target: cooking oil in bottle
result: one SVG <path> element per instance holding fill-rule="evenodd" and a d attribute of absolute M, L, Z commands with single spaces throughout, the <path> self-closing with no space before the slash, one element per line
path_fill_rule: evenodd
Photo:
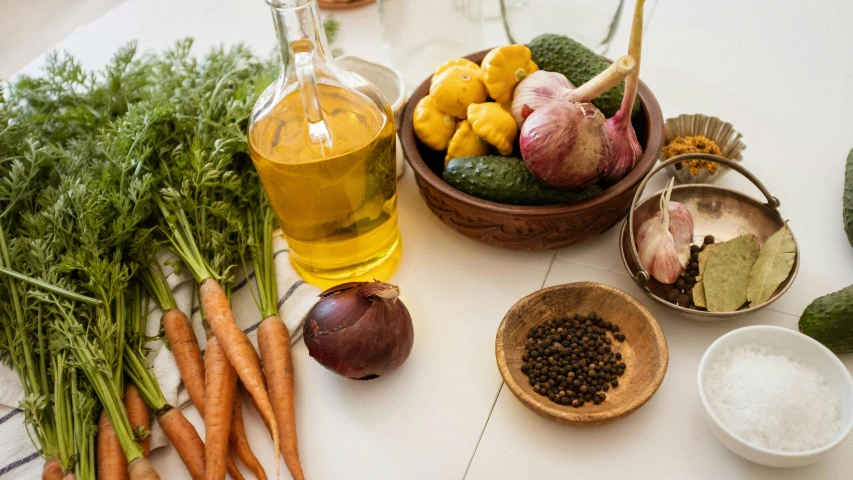
<path fill-rule="evenodd" d="M 395 158 L 396 138 L 393 115 L 387 102 L 372 85 L 351 73 L 339 70 L 325 53 L 325 39 L 316 33 L 320 19 L 315 2 L 311 0 L 298 7 L 272 6 L 280 38 L 286 38 L 288 64 L 282 79 L 268 88 L 256 105 L 248 135 L 250 153 L 289 246 L 291 262 L 306 281 L 324 287 L 350 280 L 373 279 L 387 280 L 400 258 L 400 236 L 397 224 L 397 211 Z"/>

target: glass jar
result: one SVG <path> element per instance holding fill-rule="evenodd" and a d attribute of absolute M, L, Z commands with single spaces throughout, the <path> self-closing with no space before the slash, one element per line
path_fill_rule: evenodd
<path fill-rule="evenodd" d="M 566 35 L 603 55 L 607 53 L 617 30 L 622 13 L 627 2 L 629 15 L 632 10 L 633 3 L 625 0 L 500 0 L 505 29 L 510 43 L 528 43 L 535 37 L 543 33 L 552 33 Z M 647 0 L 645 8 L 647 25 L 654 10 L 655 0 Z"/>
<path fill-rule="evenodd" d="M 389 105 L 378 89 L 357 74 L 339 69 L 329 52 L 316 0 L 267 0 L 272 10 L 279 43 L 282 66 L 280 76 L 260 97 L 253 110 L 248 136 L 250 153 L 289 246 L 290 259 L 297 271 L 309 283 L 325 286 L 362 278 L 387 279 L 400 257 L 400 236 L 397 224 L 395 157 L 396 140 L 394 119 Z"/>
<path fill-rule="evenodd" d="M 482 8 L 483 0 L 379 0 L 379 10 L 385 45 L 392 65 L 404 75 L 408 87 L 414 88 L 434 72 L 436 67 L 453 58 L 464 56 L 486 48 L 482 36 Z"/>

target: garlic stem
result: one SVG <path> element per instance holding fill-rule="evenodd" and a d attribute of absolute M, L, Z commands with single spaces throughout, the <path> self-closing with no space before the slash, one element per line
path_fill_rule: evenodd
<path fill-rule="evenodd" d="M 637 63 L 631 55 L 626 55 L 618 59 L 614 62 L 606 69 L 584 84 L 572 91 L 569 99 L 575 102 L 582 103 L 589 102 L 611 88 L 615 86 L 637 69 Z"/>
<path fill-rule="evenodd" d="M 625 117 L 630 118 L 639 83 L 639 77 L 641 57 L 641 50 L 643 30 L 643 12 L 645 0 L 636 0 L 635 8 L 628 52 L 629 56 L 633 57 L 636 63 L 634 70 L 627 78 L 624 93 L 623 100 L 619 110 L 614 117 L 621 119 Z"/>

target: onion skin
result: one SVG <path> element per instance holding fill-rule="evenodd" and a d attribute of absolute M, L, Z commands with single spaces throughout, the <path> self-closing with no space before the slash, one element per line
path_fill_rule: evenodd
<path fill-rule="evenodd" d="M 522 128 L 520 136 L 520 148 L 523 159 L 532 173 L 544 183 L 552 188 L 571 189 L 582 188 L 596 183 L 606 174 L 611 145 L 603 127 L 605 120 L 603 114 L 590 103 L 560 102 L 553 102 L 539 108 L 528 116 Z"/>
<path fill-rule="evenodd" d="M 371 282 L 351 282 L 336 286 L 320 294 L 321 299 L 308 314 L 303 328 L 304 340 L 311 356 L 326 368 L 341 375 L 356 379 L 372 379 L 390 372 L 402 365 L 411 353 L 414 333 L 411 317 L 405 305 L 397 297 L 400 291 L 394 286 L 375 281 Z"/>
<path fill-rule="evenodd" d="M 511 106 L 511 113 L 519 129 L 521 129 L 527 117 L 533 112 L 542 106 L 554 101 L 569 101 L 574 87 L 568 79 L 560 73 L 538 70 L 525 78 L 516 86 Z"/>

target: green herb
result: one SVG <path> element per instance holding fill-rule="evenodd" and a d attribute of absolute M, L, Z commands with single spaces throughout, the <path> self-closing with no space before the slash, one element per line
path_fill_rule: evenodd
<path fill-rule="evenodd" d="M 746 234 L 722 243 L 707 263 L 703 278 L 707 308 L 710 312 L 728 312 L 735 311 L 747 302 L 747 288 L 751 271 L 759 255 L 759 243 L 754 234 Z"/>
<path fill-rule="evenodd" d="M 340 22 L 335 18 L 330 16 L 323 20 L 323 26 L 327 40 L 330 45 L 335 43 L 340 30 Z"/>

